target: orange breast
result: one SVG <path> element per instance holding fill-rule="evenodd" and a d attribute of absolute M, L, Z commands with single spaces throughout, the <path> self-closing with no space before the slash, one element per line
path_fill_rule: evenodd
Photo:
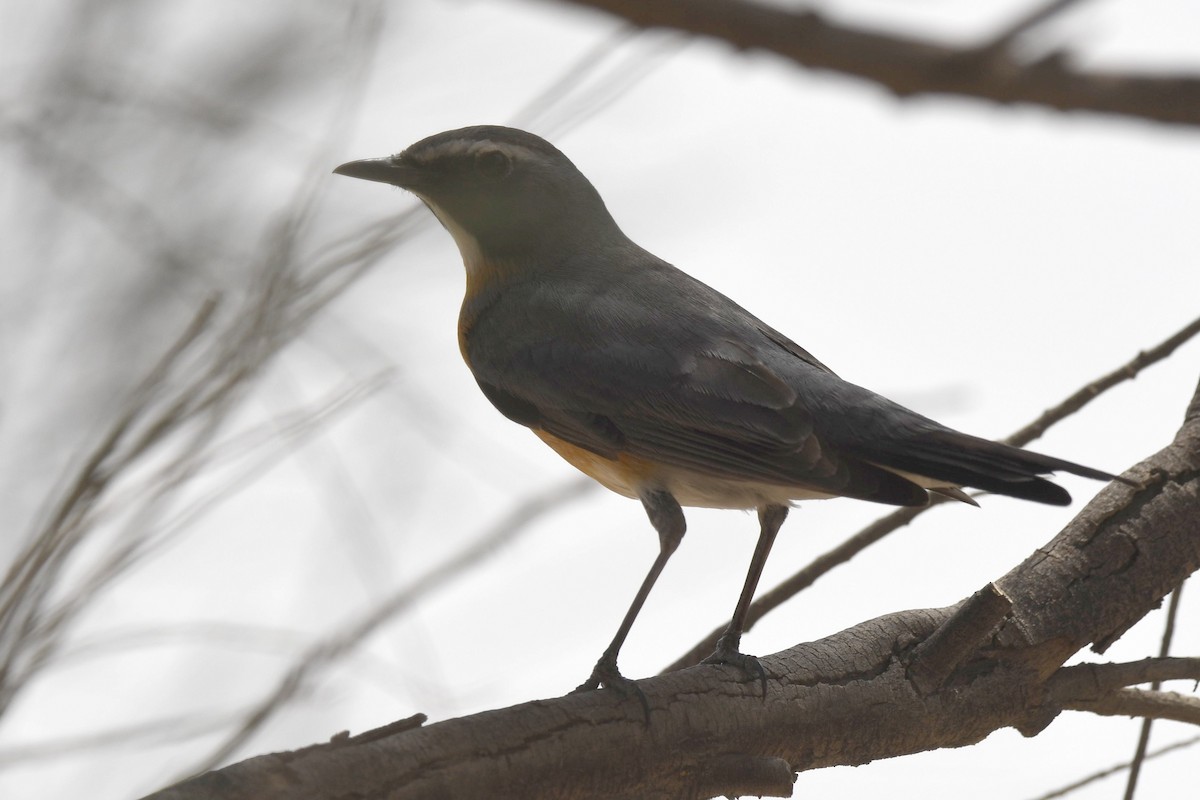
<path fill-rule="evenodd" d="M 615 459 L 609 459 L 566 441 L 542 430 L 532 429 L 535 434 L 569 463 L 610 490 L 630 498 L 638 498 L 639 490 L 654 478 L 659 468 L 651 462 L 622 453 Z"/>
<path fill-rule="evenodd" d="M 829 492 L 796 485 L 790 486 L 764 483 L 753 479 L 743 480 L 711 476 L 663 463 L 657 463 L 623 453 L 614 459 L 604 457 L 540 430 L 533 429 L 534 433 L 568 462 L 612 491 L 630 498 L 637 498 L 641 490 L 648 487 L 668 491 L 683 506 L 729 509 L 752 509 L 770 505 L 789 505 L 796 500 L 825 498 L 835 496 Z"/>

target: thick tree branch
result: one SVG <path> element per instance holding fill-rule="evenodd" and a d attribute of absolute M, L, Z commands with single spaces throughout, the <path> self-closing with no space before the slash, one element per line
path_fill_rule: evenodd
<path fill-rule="evenodd" d="M 1137 490 L 1117 485 L 1109 485 L 1051 542 L 998 582 L 1004 593 L 1015 599 L 1016 620 L 1002 630 L 998 643 L 1002 647 L 1038 646 L 1038 656 L 1030 665 L 1041 671 L 1056 671 L 1068 655 L 1091 642 L 1096 652 L 1102 652 L 1200 566 L 1200 530 L 1194 525 L 1200 514 L 1200 390 L 1189 404 L 1185 422 L 1173 443 L 1125 474 L 1144 486 Z"/>
<path fill-rule="evenodd" d="M 1110 484 L 1056 538 L 995 583 L 1012 608 L 976 651 L 965 655 L 958 632 L 989 631 L 1004 604 L 986 598 L 954 608 L 902 612 L 861 624 L 816 643 L 802 644 L 761 660 L 771 680 L 765 698 L 734 669 L 704 665 L 638 682 L 652 711 L 647 722 L 638 700 L 607 689 L 529 703 L 409 730 L 374 732 L 292 752 L 258 757 L 200 777 L 157 794 L 158 800 L 378 796 L 398 800 L 436 796 L 518 796 L 528 798 L 647 798 L 704 797 L 725 794 L 788 794 L 790 772 L 974 743 L 1000 727 L 1013 726 L 1032 736 L 1067 706 L 1051 679 L 1070 655 L 1092 641 L 1100 649 L 1147 613 L 1200 563 L 1200 391 L 1174 443 L 1128 472 L 1142 487 Z M 923 671 L 939 679 L 919 689 L 911 676 Z M 975 612 L 987 617 L 976 625 L 968 617 Z M 921 666 L 925 657 L 935 661 L 932 671 Z M 958 665 L 943 679 L 946 664 Z"/>
<path fill-rule="evenodd" d="M 829 21 L 810 11 L 793 11 L 782 5 L 766 5 L 746 0 L 567 0 L 607 12 L 640 27 L 664 27 L 722 39 L 738 48 L 767 50 L 809 68 L 829 70 L 866 79 L 901 97 L 928 94 L 964 96 L 1001 103 L 1027 103 L 1064 111 L 1086 111 L 1191 125 L 1200 124 L 1200 78 L 1141 75 L 1076 68 L 1063 53 L 1055 53 L 1031 64 L 1020 60 L 1008 46 L 1010 37 L 998 36 L 999 48 L 993 42 L 976 48 L 955 48 L 931 41 L 863 30 Z"/>

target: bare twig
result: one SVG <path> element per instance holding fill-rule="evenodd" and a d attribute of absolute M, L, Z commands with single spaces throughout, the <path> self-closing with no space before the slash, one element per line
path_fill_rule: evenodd
<path fill-rule="evenodd" d="M 187 714 L 160 718 L 90 733 L 86 733 L 39 742 L 11 745 L 0 750 L 0 766 L 22 764 L 40 760 L 56 760 L 77 752 L 92 752 L 101 748 L 125 747 L 135 745 L 142 749 L 198 738 L 225 729 L 236 715 L 231 712 L 219 714 Z"/>
<path fill-rule="evenodd" d="M 509 117 L 509 125 L 520 128 L 533 128 L 559 103 L 568 96 L 619 48 L 634 38 L 640 32 L 632 26 L 622 26 L 579 56 L 574 63 L 561 73 L 558 77 Z"/>
<path fill-rule="evenodd" d="M 1129 768 L 1131 763 L 1122 763 L 1094 773 L 1068 785 L 1039 796 L 1032 800 L 1055 800 L 1068 795 L 1085 786 L 1113 775 Z M 1193 737 L 1161 747 L 1147 754 L 1144 760 L 1147 761 L 1155 759 L 1175 751 L 1193 746 L 1200 743 L 1200 734 Z"/>
<path fill-rule="evenodd" d="M 22 671 L 18 664 L 31 655 L 35 636 L 39 643 L 54 642 L 59 623 L 47 625 L 42 615 L 46 600 L 56 583 L 55 579 L 84 537 L 86 519 L 89 511 L 125 463 L 143 452 L 146 446 L 144 441 L 129 442 L 139 421 L 155 402 L 178 360 L 193 347 L 211 324 L 217 305 L 215 297 L 204 302 L 183 333 L 170 347 L 133 393 L 124 410 L 67 485 L 60 500 L 52 505 L 45 521 L 14 560 L 0 587 L 0 716 L 24 682 L 12 679 Z"/>
<path fill-rule="evenodd" d="M 1143 719 L 1125 790 L 1124 800 L 1133 800 L 1141 770 L 1148 747 L 1153 717 L 1147 716 Z M 1182 584 L 1172 594 L 1166 618 L 1159 654 L 1159 658 L 1166 658 L 1170 653 L 1183 586 Z M 1157 692 L 1161 686 L 1161 679 L 1154 679 L 1150 690 Z"/>
<path fill-rule="evenodd" d="M 1017 39 L 1024 34 L 1068 10 L 1073 6 L 1078 4 L 1081 0 L 1051 0 L 1044 5 L 1033 8 L 990 39 L 981 49 L 999 51 L 1007 48 Z"/>
<path fill-rule="evenodd" d="M 225 648 L 273 655 L 298 649 L 306 639 L 303 631 L 220 620 L 198 620 L 184 621 L 175 619 L 162 624 L 133 627 L 124 626 L 83 637 L 76 637 L 60 651 L 54 663 L 59 667 L 82 663 L 90 660 L 117 656 L 135 649 L 179 644 L 201 648 Z"/>
<path fill-rule="evenodd" d="M 297 279 L 301 261 L 297 244 L 319 188 L 315 176 L 280 216 L 258 257 L 245 271 L 253 277 L 240 307 L 217 324 L 214 301 L 206 302 L 178 343 L 170 348 L 123 407 L 120 415 L 48 512 L 0 585 L 0 715 L 27 683 L 32 670 L 45 665 L 62 644 L 63 634 L 82 608 L 177 526 L 150 532 L 177 492 L 210 463 L 218 434 L 268 362 L 309 323 L 319 306 L 312 301 L 316 288 Z M 118 485 L 130 481 L 142 481 L 141 486 L 124 486 L 136 501 L 118 509 L 120 521 L 100 555 L 75 578 L 71 591 L 57 592 L 66 562 L 85 538 L 93 537 L 113 505 L 105 502 Z M 380 2 L 360 2 L 355 57 L 367 61 L 378 35 Z M 351 115 L 343 103 L 317 156 L 327 162 L 333 138 Z M 118 203 L 122 217 L 114 222 L 136 231 L 150 224 L 149 217 Z M 173 252 L 178 246 L 158 236 L 155 247 Z M 361 70 L 350 78 L 354 86 L 363 86 Z M 344 95 L 348 104 L 357 96 L 352 90 Z M 98 184 L 91 189 L 100 197 L 105 187 Z M 166 255 L 158 254 L 167 265 L 176 263 Z M 325 302 L 336 295 L 324 292 Z"/>
<path fill-rule="evenodd" d="M 1200 698 L 1169 692 L 1132 689 L 1121 689 L 1094 700 L 1083 700 L 1064 704 L 1065 709 L 1085 711 L 1107 716 L 1143 717 L 1147 719 L 1164 719 L 1200 725 Z"/>
<path fill-rule="evenodd" d="M 1040 437 L 1053 425 L 1081 409 L 1101 394 L 1121 383 L 1133 379 L 1146 368 L 1167 358 L 1181 346 L 1200 334 L 1200 318 L 1197 318 L 1155 346 L 1140 352 L 1127 363 L 1088 384 L 1055 406 L 1045 411 L 1035 420 L 1003 440 L 1007 444 L 1022 446 Z"/>
<path fill-rule="evenodd" d="M 1047 684 L 1057 700 L 1066 701 L 1072 699 L 1093 699 L 1119 688 L 1152 682 L 1156 688 L 1165 680 L 1185 680 L 1200 681 L 1200 658 L 1159 657 L 1148 658 L 1133 662 L 1098 664 L 1088 663 L 1061 668 Z"/>

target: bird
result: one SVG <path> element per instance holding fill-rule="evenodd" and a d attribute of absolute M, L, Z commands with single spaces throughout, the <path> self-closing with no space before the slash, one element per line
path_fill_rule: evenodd
<path fill-rule="evenodd" d="M 956 431 L 835 374 L 807 350 L 726 296 L 637 245 L 623 233 L 593 184 L 557 147 L 533 133 L 497 125 L 479 125 L 434 134 L 389 157 L 350 161 L 333 169 L 335 174 L 398 186 L 419 198 L 455 240 L 466 270 L 466 288 L 458 319 L 459 350 L 485 397 L 507 418 L 526 427 L 567 462 L 619 495 L 639 500 L 659 538 L 659 549 L 615 635 L 578 691 L 611 688 L 627 694 L 641 692 L 617 667 L 618 654 L 652 588 L 686 533 L 683 507 L 757 510 L 760 532 L 732 618 L 705 663 L 732 665 L 767 691 L 767 676 L 759 660 L 739 649 L 747 613 L 770 550 L 791 506 L 802 500 L 844 497 L 896 506 L 923 506 L 936 494 L 976 505 L 965 488 L 1058 506 L 1070 503 L 1068 491 L 1042 476 L 1058 471 L 1104 481 L 1115 479 L 1106 472 Z"/>

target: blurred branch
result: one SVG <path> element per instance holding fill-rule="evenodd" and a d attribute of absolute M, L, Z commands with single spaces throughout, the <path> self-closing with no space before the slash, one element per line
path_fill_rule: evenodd
<path fill-rule="evenodd" d="M 1191 76 L 1165 77 L 1076 68 L 1064 52 L 1055 52 L 1035 62 L 1022 61 L 1010 48 L 1011 40 L 1073 4 L 1054 1 L 1043 11 L 1023 19 L 985 46 L 958 48 L 927 40 L 865 30 L 829 21 L 816 13 L 744 0 L 671 0 L 649 3 L 638 0 L 564 0 L 571 3 L 602 10 L 643 28 L 666 27 L 721 39 L 739 49 L 761 49 L 781 55 L 805 67 L 828 70 L 865 79 L 902 98 L 923 95 L 965 96 L 1004 104 L 1026 103 L 1063 111 L 1086 111 L 1172 123 L 1200 125 L 1200 78 Z"/>
<path fill-rule="evenodd" d="M 35 559 L 45 564 L 41 570 L 27 574 L 24 581 L 6 579 L 0 590 L 5 598 L 20 599 L 21 608 L 0 607 L 0 631 L 24 619 L 21 647 L 6 648 L 2 688 L 14 693 L 48 663 L 61 645 L 61 632 L 101 592 L 127 570 L 179 534 L 217 504 L 252 485 L 253 479 L 284 457 L 303 438 L 325 429 L 331 420 L 379 387 L 385 375 L 335 393 L 331 398 L 221 443 L 213 440 L 227 409 L 205 420 L 178 453 L 139 482 L 118 491 L 97 475 L 118 476 L 135 467 L 151 448 L 165 446 L 195 415 L 195 410 L 172 402 L 161 416 L 146 423 L 147 430 L 127 449 L 121 450 L 121 436 L 109 435 L 99 452 L 108 456 L 88 465 L 74 484 L 94 491 L 73 490 L 42 536 L 30 543 L 29 552 L 18 564 Z M 71 591 L 53 603 L 47 599 L 72 552 L 108 517 L 127 516 L 121 534 L 83 575 L 74 579 Z M 246 462 L 234 474 L 177 511 L 172 518 L 154 524 L 164 508 L 201 470 L 213 468 L 223 462 Z M 129 429 L 126 421 L 149 415 L 148 406 L 134 405 L 134 417 L 123 417 L 118 429 Z M 164 373 L 154 370 L 152 388 L 168 386 Z M 64 518 L 73 518 L 72 524 L 53 524 Z M 183 350 L 172 348 L 172 362 Z"/>
<path fill-rule="evenodd" d="M 994 50 L 1002 50 L 1013 44 L 1020 36 L 1068 10 L 1073 6 L 1079 4 L 1082 0 L 1051 0 L 1044 5 L 1031 8 L 1027 13 L 1017 19 L 996 35 L 981 49 Z"/>
<path fill-rule="evenodd" d="M 135 439 L 133 431 L 148 413 L 181 358 L 210 326 L 217 306 L 216 298 L 210 298 L 202 306 L 184 332 L 133 393 L 125 409 L 67 485 L 60 500 L 52 506 L 47 519 L 14 559 L 0 585 L 0 716 L 22 683 L 12 679 L 18 673 L 17 660 L 29 654 L 31 639 L 53 639 L 57 626 L 45 629 L 42 614 L 47 597 L 56 585 L 56 578 L 87 533 L 88 512 L 121 469 L 143 454 L 153 439 L 145 435 Z M 175 409 L 169 408 L 164 416 L 148 427 L 152 430 L 162 430 L 175 415 Z"/>
<path fill-rule="evenodd" d="M 246 482 L 227 485 L 201 499 L 168 524 L 157 526 L 164 512 L 197 475 L 222 454 L 217 437 L 272 359 L 304 330 L 318 312 L 382 255 L 382 249 L 346 249 L 330 262 L 317 259 L 308 279 L 301 278 L 308 260 L 299 246 L 325 175 L 309 169 L 310 178 L 279 213 L 242 273 L 249 276 L 240 298 L 222 304 L 227 313 L 220 317 L 215 299 L 206 300 L 178 342 L 169 348 L 126 402 L 119 415 L 46 512 L 0 584 L 0 714 L 61 647 L 66 630 L 95 597 L 155 547 L 182 530 L 184 522 Z M 354 5 L 350 37 L 357 68 L 349 75 L 350 84 L 313 159 L 328 164 L 333 144 L 347 123 L 366 83 L 362 75 L 372 56 L 381 26 L 382 3 L 373 0 Z M 106 196 L 118 197 L 118 212 L 108 222 L 136 239 L 149 231 L 155 261 L 170 267 L 184 262 L 183 248 L 159 233 L 144 205 L 125 201 L 98 177 L 91 181 L 92 206 L 107 206 Z M 362 395 L 360 385 L 308 417 L 288 422 L 292 439 L 315 431 L 334 411 Z M 97 540 L 98 557 L 73 574 L 70 588 L 62 584 L 71 560 L 85 540 Z M 397 243 L 408 231 L 402 225 L 387 238 L 388 246 Z M 110 496 L 124 486 L 125 502 L 113 503 Z M 60 164 L 56 176 L 72 174 Z M 250 470 L 262 470 L 262 461 L 252 464 Z"/>
<path fill-rule="evenodd" d="M 305 439 L 327 429 L 333 420 L 379 388 L 386 379 L 386 373 L 334 392 L 329 398 L 280 416 L 268 423 L 206 447 L 202 457 L 191 454 L 192 461 L 183 469 L 164 469 L 149 476 L 145 481 L 98 503 L 93 515 L 97 521 L 116 515 L 120 509 L 140 506 L 140 512 L 125 524 L 126 532 L 120 538 L 129 544 L 111 550 L 92 571 L 90 577 L 79 581 L 74 594 L 46 616 L 46 622 L 55 623 L 68 619 L 118 574 L 152 554 L 196 522 L 206 513 L 231 497 L 253 485 L 254 480 L 281 461 Z M 162 507 L 202 471 L 212 471 L 224 462 L 237 462 L 233 473 L 185 504 L 170 517 L 154 523 Z"/>
<path fill-rule="evenodd" d="M 422 599 L 450 584 L 509 544 L 539 519 L 595 489 L 597 485 L 589 479 L 581 478 L 526 499 L 469 547 L 376 605 L 358 619 L 336 627 L 337 633 L 308 647 L 279 680 L 274 690 L 261 700 L 243 719 L 239 727 L 207 757 L 197 764 L 190 772 L 197 773 L 214 768 L 231 756 L 271 717 L 311 681 L 316 673 L 348 655 L 381 627 Z"/>
<path fill-rule="evenodd" d="M 75 753 L 92 752 L 98 749 L 134 745 L 143 750 L 173 742 L 184 741 L 207 735 L 228 727 L 235 714 L 229 712 L 216 715 L 195 713 L 161 718 L 127 725 L 107 730 L 0 748 L 0 767 L 27 763 L 40 760 L 56 760 Z"/>
<path fill-rule="evenodd" d="M 66 146 L 59 146 L 55 140 L 54 133 L 16 119 L 6 119 L 3 132 L 19 143 L 24 150 L 23 165 L 34 170 L 59 201 L 66 206 L 78 208 L 91 216 L 133 251 L 141 254 L 147 262 L 174 274 L 186 276 L 191 274 L 187 267 L 197 262 L 196 253 L 182 253 L 178 243 L 173 240 L 152 204 L 142 201 L 108 179 L 95 163 L 78 155 Z"/>
<path fill-rule="evenodd" d="M 638 32 L 635 27 L 623 26 L 618 30 L 602 39 L 583 53 L 553 81 L 509 117 L 508 124 L 518 128 L 535 128 L 542 117 L 549 116 L 554 109 L 575 91 L 590 75 L 598 70 L 600 65 L 624 45 L 633 40 Z"/>
<path fill-rule="evenodd" d="M 273 655 L 297 649 L 306 640 L 303 631 L 219 620 L 172 620 L 161 624 L 132 627 L 120 627 L 84 637 L 77 637 L 62 649 L 53 663 L 59 667 L 107 657 L 118 657 L 134 649 L 157 647 L 178 644 L 205 649 L 225 648 Z"/>
<path fill-rule="evenodd" d="M 511 117 L 508 124 L 514 127 L 538 130 L 549 138 L 558 137 L 577 127 L 621 98 L 667 60 L 691 42 L 685 37 L 672 35 L 620 57 L 620 51 L 634 44 L 644 44 L 646 38 L 634 26 L 623 26 L 580 57 L 557 78 Z M 600 73 L 600 66 L 610 58 L 617 63 L 605 73 Z"/>
<path fill-rule="evenodd" d="M 750 607 L 746 622 L 747 631 L 762 617 L 813 584 L 817 579 L 895 531 L 907 525 L 923 513 L 948 501 L 946 497 L 934 496 L 927 506 L 900 508 L 880 518 L 813 561 L 775 587 L 759 596 Z M 1180 346 L 1200 334 L 1200 317 L 1159 344 L 1140 352 L 1130 361 L 1087 385 L 1057 405 L 1047 410 L 1034 421 L 1001 441 L 1014 446 L 1023 446 L 1043 435 L 1050 427 L 1077 412 L 1105 392 L 1123 382 L 1134 379 L 1144 369 L 1167 358 Z M 723 631 L 723 627 L 714 630 L 687 652 L 662 671 L 668 672 L 696 664 L 713 651 L 718 638 Z"/>

